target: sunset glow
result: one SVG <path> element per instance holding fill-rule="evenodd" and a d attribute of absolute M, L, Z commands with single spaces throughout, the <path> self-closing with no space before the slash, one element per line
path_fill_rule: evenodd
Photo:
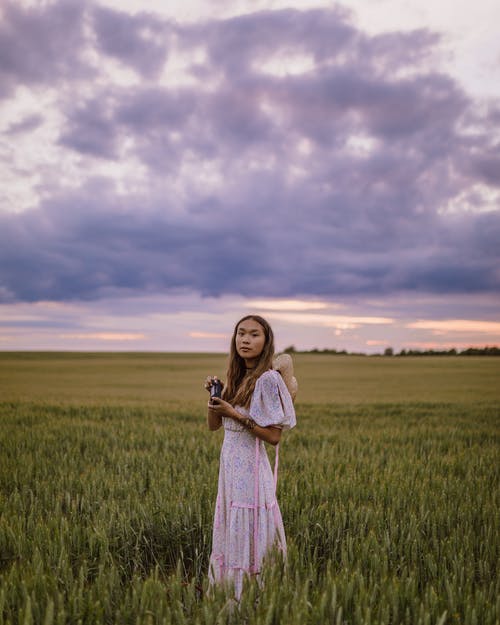
<path fill-rule="evenodd" d="M 500 322 L 456 319 L 448 319 L 446 320 L 421 320 L 407 324 L 407 327 L 435 331 L 439 333 L 462 333 L 466 332 L 473 333 L 485 333 L 493 335 L 497 335 L 500 341 Z"/>
<path fill-rule="evenodd" d="M 59 335 L 60 338 L 65 339 L 87 340 L 108 341 L 135 341 L 146 338 L 146 335 L 142 334 L 124 333 L 109 333 L 102 332 L 98 333 L 85 333 L 63 334 Z"/>

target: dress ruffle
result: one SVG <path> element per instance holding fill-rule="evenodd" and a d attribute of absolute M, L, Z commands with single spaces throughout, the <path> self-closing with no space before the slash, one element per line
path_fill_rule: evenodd
<path fill-rule="evenodd" d="M 226 524 L 221 519 L 219 529 L 224 528 L 222 532 L 215 531 L 209 566 L 209 579 L 211 583 L 229 581 L 234 583 L 235 595 L 240 597 L 245 575 L 258 575 L 263 561 L 271 546 L 275 543 L 282 552 L 286 554 L 286 542 L 281 515 L 276 498 L 272 503 L 259 506 L 257 518 L 258 525 L 257 564 L 254 563 L 254 517 L 255 513 L 252 507 L 235 503 L 231 504 Z M 216 512 L 215 525 L 218 521 Z"/>

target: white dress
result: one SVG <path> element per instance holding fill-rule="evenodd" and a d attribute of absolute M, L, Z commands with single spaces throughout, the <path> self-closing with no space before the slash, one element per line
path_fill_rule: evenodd
<path fill-rule="evenodd" d="M 263 441 L 232 419 L 223 417 L 224 439 L 221 451 L 218 486 L 213 532 L 212 549 L 209 566 L 209 584 L 227 581 L 234 583 L 235 598 L 240 598 L 245 574 L 259 575 L 263 558 L 276 541 L 279 549 L 286 555 L 286 541 L 281 514 L 276 497 L 276 487 L 278 459 L 278 445 L 276 451 L 274 477 Z M 292 398 L 279 372 L 270 369 L 260 376 L 256 383 L 249 409 L 235 407 L 241 414 L 251 417 L 261 427 L 276 425 L 285 430 L 296 426 L 296 418 Z"/>

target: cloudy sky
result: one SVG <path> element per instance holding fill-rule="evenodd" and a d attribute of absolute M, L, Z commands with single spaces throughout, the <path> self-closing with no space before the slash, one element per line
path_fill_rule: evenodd
<path fill-rule="evenodd" d="M 227 0 L 163 2 L 148 0 L 69 0 L 49 1 L 3 0 L 0 9 L 0 350 L 37 349 L 84 350 L 225 351 L 234 322 L 249 311 L 263 314 L 273 323 L 279 350 L 289 345 L 380 352 L 387 346 L 425 349 L 500 344 L 500 42 L 496 31 L 500 18 L 500 5 L 494 0 L 354 0 L 342 3 L 308 0 Z"/>

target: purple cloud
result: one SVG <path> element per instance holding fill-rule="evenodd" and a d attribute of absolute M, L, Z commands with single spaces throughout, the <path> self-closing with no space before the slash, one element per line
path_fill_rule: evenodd
<path fill-rule="evenodd" d="M 84 5 L 76 0 L 69 0 L 40 7 L 24 8 L 8 0 L 2 4 L 2 19 L 0 23 L 0 98 L 8 96 L 18 84 L 33 85 L 52 84 L 60 80 L 78 76 L 89 78 L 92 74 L 82 57 L 85 44 L 83 24 Z"/>
<path fill-rule="evenodd" d="M 13 136 L 34 130 L 39 127 L 43 124 L 44 120 L 42 116 L 38 114 L 34 114 L 28 116 L 24 118 L 18 122 L 10 124 L 8 128 L 6 129 L 5 134 L 9 136 Z"/>
<path fill-rule="evenodd" d="M 403 291 L 439 293 L 496 293 L 500 285 L 500 213 L 484 211 L 485 193 L 493 193 L 499 182 L 498 146 L 488 127 L 498 108 L 483 113 L 454 79 L 430 67 L 439 36 L 424 30 L 370 37 L 353 26 L 346 11 L 330 10 L 260 12 L 236 18 L 185 25 L 171 24 L 151 15 L 132 16 L 87 5 L 97 43 L 95 52 L 129 65 L 146 80 L 126 87 L 103 81 L 86 91 L 86 98 L 60 101 L 59 113 L 66 119 L 58 140 L 60 149 L 102 161 L 140 163 L 148 175 L 143 189 L 124 196 L 105 176 L 85 175 L 76 189 L 46 188 L 37 210 L 16 214 L 0 214 L 0 285 L 6 301 L 98 299 L 105 290 L 119 288 L 148 293 L 187 289 L 207 295 L 293 296 L 297 295 L 331 297 L 354 294 L 389 294 Z M 193 62 L 192 77 L 204 76 L 204 85 L 178 86 L 151 83 L 151 78 L 160 75 L 174 39 L 186 53 L 195 47 L 206 50 L 206 60 Z M 264 69 L 266 59 L 293 51 L 314 59 L 315 68 L 289 75 L 275 75 Z M 11 36 L 33 24 L 28 13 L 10 6 L 6 28 Z M 57 4 L 36 14 L 41 32 L 49 15 L 59 15 Z M 37 79 L 52 88 L 65 73 L 38 74 Z M 27 74 L 22 65 L 11 67 L 10 76 L 25 82 Z M 74 80 L 85 80 L 91 69 L 76 63 Z M 220 182 L 204 183 L 204 166 L 217 173 Z M 61 37 L 54 45 L 61 55 L 67 46 Z M 445 207 L 462 202 L 455 214 Z"/>
<path fill-rule="evenodd" d="M 105 97 L 97 99 L 93 99 L 84 103 L 77 102 L 76 107 L 72 104 L 66 115 L 66 127 L 62 132 L 59 140 L 59 144 L 81 153 L 114 160 L 117 156 L 118 140 L 118 130 L 111 117 Z"/>
<path fill-rule="evenodd" d="M 94 30 L 97 39 L 98 49 L 106 54 L 116 58 L 133 68 L 139 75 L 151 78 L 156 77 L 163 67 L 168 53 L 169 29 L 157 19 L 146 13 L 132 16 L 119 12 L 96 6 L 92 8 L 92 14 Z"/>

